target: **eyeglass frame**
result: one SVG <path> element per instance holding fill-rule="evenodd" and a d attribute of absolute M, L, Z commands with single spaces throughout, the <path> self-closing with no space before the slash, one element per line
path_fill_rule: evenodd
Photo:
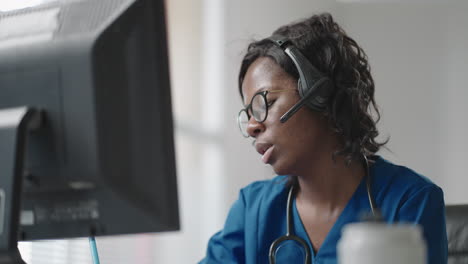
<path fill-rule="evenodd" d="M 249 122 L 252 116 L 254 116 L 254 118 L 257 122 L 262 123 L 267 119 L 268 115 L 268 111 L 270 106 L 268 101 L 266 97 L 268 93 L 273 93 L 287 91 L 293 91 L 293 90 L 297 91 L 297 89 L 296 88 L 292 88 L 290 89 L 286 89 L 266 90 L 260 91 L 254 94 L 250 102 L 246 107 L 241 109 L 238 113 L 237 122 L 242 135 L 246 138 L 250 137 L 248 136 L 250 135 L 245 135 L 242 130 L 240 123 L 240 117 L 243 111 L 247 114 L 247 122 Z M 257 120 L 254 115 L 252 114 L 251 116 L 249 113 L 249 108 L 252 113 L 253 113 L 252 105 L 255 97 L 256 96 L 260 94 L 261 95 L 265 103 L 266 108 L 265 111 L 265 117 L 261 120 Z"/>

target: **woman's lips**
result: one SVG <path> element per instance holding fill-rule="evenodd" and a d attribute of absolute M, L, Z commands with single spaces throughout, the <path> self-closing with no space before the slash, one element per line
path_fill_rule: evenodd
<path fill-rule="evenodd" d="M 264 163 L 268 163 L 269 160 L 271 156 L 273 149 L 274 148 L 272 144 L 266 143 L 258 143 L 258 141 L 255 145 L 255 147 L 258 153 L 262 155 L 262 158 L 261 158 Z"/>
<path fill-rule="evenodd" d="M 263 155 L 261 159 L 263 163 L 264 162 L 266 164 L 268 163 L 272 154 L 272 152 L 274 148 L 273 146 L 272 146 L 268 148 Z"/>

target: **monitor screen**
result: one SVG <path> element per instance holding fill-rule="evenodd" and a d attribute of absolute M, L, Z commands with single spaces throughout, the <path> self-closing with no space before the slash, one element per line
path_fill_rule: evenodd
<path fill-rule="evenodd" d="M 173 134 L 173 123 L 169 77 L 164 0 L 47 0 L 35 5 L 0 10 L 0 112 L 21 107 L 39 109 L 43 114 L 40 128 L 28 133 L 22 183 L 19 240 L 49 239 L 167 231 L 179 229 L 179 220 Z"/>

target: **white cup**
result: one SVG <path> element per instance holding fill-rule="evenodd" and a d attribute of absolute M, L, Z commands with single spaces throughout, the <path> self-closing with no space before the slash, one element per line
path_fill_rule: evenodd
<path fill-rule="evenodd" d="M 422 235 L 420 226 L 412 224 L 397 224 L 375 223 L 364 222 L 366 223 L 355 223 L 346 225 L 343 229 L 342 237 L 338 243 L 337 248 L 338 264 L 426 264 L 426 245 Z"/>

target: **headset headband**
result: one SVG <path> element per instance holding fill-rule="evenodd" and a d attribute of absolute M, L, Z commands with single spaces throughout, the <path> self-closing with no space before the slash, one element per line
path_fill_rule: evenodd
<path fill-rule="evenodd" d="M 273 42 L 276 46 L 280 48 L 290 57 L 297 69 L 299 74 L 298 88 L 301 100 L 281 118 L 281 122 L 285 122 L 305 104 L 313 110 L 321 112 L 325 110 L 327 99 L 331 93 L 332 88 L 328 85 L 322 85 L 325 83 L 330 83 L 331 80 L 322 73 L 315 67 L 309 61 L 290 40 L 289 38 L 279 35 L 274 35 L 268 38 L 268 39 Z"/>
<path fill-rule="evenodd" d="M 301 80 L 302 84 L 307 87 L 311 87 L 313 83 L 317 82 L 317 81 L 325 76 L 309 62 L 309 61 L 290 40 L 286 37 L 279 35 L 272 35 L 269 39 L 279 47 L 291 58 L 297 69 Z"/>

